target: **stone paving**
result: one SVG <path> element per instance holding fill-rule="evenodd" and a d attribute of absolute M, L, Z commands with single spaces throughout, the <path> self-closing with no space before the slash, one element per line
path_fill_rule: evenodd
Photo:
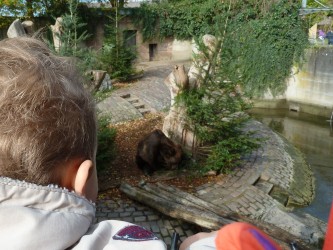
<path fill-rule="evenodd" d="M 96 222 L 99 222 L 105 220 L 120 220 L 125 221 L 139 225 L 144 227 L 152 231 L 156 236 L 160 238 L 170 247 L 173 233 L 176 232 L 179 234 L 181 240 L 184 240 L 185 238 L 205 229 L 199 227 L 195 225 L 187 223 L 183 221 L 171 218 L 160 213 L 146 206 L 136 202 L 129 200 L 115 200 L 109 197 L 99 198 L 97 203 Z"/>
<path fill-rule="evenodd" d="M 313 197 L 314 184 L 311 171 L 306 164 L 300 154 L 281 137 L 259 122 L 254 121 L 246 128 L 253 131 L 260 131 L 260 136 L 265 139 L 260 149 L 245 157 L 245 164 L 237 169 L 221 181 L 206 184 L 197 188 L 197 196 L 216 205 L 228 210 L 271 223 L 311 242 L 316 242 L 324 233 L 326 229 L 326 224 L 308 215 L 297 216 L 288 212 L 287 206 L 296 204 L 301 205 L 309 203 Z M 144 113 L 167 110 L 170 106 L 170 95 L 169 90 L 163 81 L 172 70 L 172 64 L 154 65 L 146 70 L 143 78 L 129 87 L 118 90 L 110 97 L 97 105 L 101 112 L 108 112 L 112 114 L 115 123 L 142 117 Z M 169 245 L 174 231 L 178 232 L 182 239 L 204 229 L 195 226 L 163 215 L 156 211 L 134 201 L 114 200 L 108 197 L 101 197 L 97 203 L 97 209 L 96 220 L 117 219 L 123 220 L 144 226 L 152 231 Z M 302 180 L 300 184 L 296 185 L 296 181 Z"/>
<path fill-rule="evenodd" d="M 143 78 L 132 84 L 127 88 L 123 88 L 118 90 L 110 97 L 99 103 L 97 107 L 103 113 L 111 115 L 111 121 L 114 123 L 141 118 L 142 118 L 145 113 L 149 112 L 164 111 L 169 109 L 171 100 L 169 88 L 164 83 L 164 79 L 169 75 L 173 67 L 172 65 L 166 65 L 162 66 L 157 66 L 153 68 L 148 68 L 145 72 Z"/>

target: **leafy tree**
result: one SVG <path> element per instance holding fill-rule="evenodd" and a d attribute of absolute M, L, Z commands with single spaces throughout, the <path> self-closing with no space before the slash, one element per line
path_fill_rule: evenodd
<path fill-rule="evenodd" d="M 61 16 L 62 20 L 61 25 L 61 32 L 57 34 L 60 41 L 60 48 L 55 48 L 52 43 L 50 45 L 54 50 L 54 52 L 62 56 L 72 57 L 75 60 L 78 67 L 82 72 L 85 76 L 87 72 L 92 69 L 99 69 L 100 63 L 99 64 L 96 51 L 86 47 L 84 43 L 90 35 L 87 32 L 86 27 L 86 23 L 83 23 L 81 19 L 78 15 L 78 8 L 79 2 L 76 0 L 69 0 L 69 4 L 68 9 L 65 14 Z M 86 83 L 90 84 L 87 78 Z"/>
<path fill-rule="evenodd" d="M 0 2 L 0 16 L 6 16 L 27 17 L 31 19 L 37 16 L 46 16 L 51 20 L 52 17 L 60 16 L 67 8 L 68 0 L 4 0 Z"/>
<path fill-rule="evenodd" d="M 161 39 L 172 36 L 180 40 L 189 39 L 207 34 L 216 35 L 223 30 L 224 47 L 222 53 L 231 55 L 232 60 L 221 59 L 225 67 L 234 67 L 235 71 L 242 80 L 242 85 L 248 96 L 257 96 L 263 94 L 268 88 L 275 94 L 284 90 L 286 78 L 290 76 L 292 64 L 300 61 L 303 52 L 308 43 L 306 24 L 297 13 L 300 7 L 300 1 L 296 0 L 289 1 L 285 0 L 249 0 L 245 1 L 239 0 L 228 1 L 210 0 L 183 0 L 170 3 L 164 2 L 157 4 L 144 4 L 136 11 L 134 19 L 136 23 L 143 32 L 143 38 L 147 40 L 157 36 Z M 228 20 L 228 25 L 224 31 L 221 24 Z"/>
<path fill-rule="evenodd" d="M 123 37 L 119 28 L 119 24 L 120 20 L 124 17 L 119 14 L 119 8 L 116 6 L 112 12 L 112 15 L 108 16 L 108 24 L 106 27 L 106 33 L 102 49 L 100 53 L 101 68 L 107 71 L 113 78 L 117 78 L 121 80 L 127 80 L 134 72 L 132 64 L 133 60 L 136 58 L 135 47 L 127 46 L 126 43 L 125 38 Z"/>
<path fill-rule="evenodd" d="M 89 36 L 85 30 L 82 31 L 82 28 L 86 26 L 86 24 L 81 22 L 80 18 L 77 14 L 78 1 L 74 0 L 69 0 L 69 12 L 63 15 L 62 14 L 61 31 L 58 35 L 60 42 L 60 47 L 58 52 L 60 55 L 78 57 L 82 56 L 82 50 L 81 43 L 86 40 Z"/>
<path fill-rule="evenodd" d="M 4 0 L 0 2 L 0 16 L 13 16 L 11 15 L 17 16 L 21 15 L 24 13 L 25 5 L 23 1 L 19 0 Z"/>
<path fill-rule="evenodd" d="M 243 125 L 250 118 L 242 112 L 251 107 L 240 88 L 241 82 L 241 78 L 236 75 L 233 68 L 225 67 L 224 61 L 228 61 L 232 60 L 232 55 L 221 53 L 225 48 L 225 44 L 221 32 L 217 36 L 217 42 L 213 50 L 207 48 L 198 39 L 196 42 L 199 46 L 200 54 L 198 59 L 208 61 L 208 63 L 201 66 L 200 71 L 204 73 L 197 76 L 200 83 L 200 87 L 185 90 L 177 99 L 176 105 L 183 103 L 185 104 L 188 117 L 190 124 L 193 124 L 193 129 L 196 135 L 203 144 L 198 149 L 196 153 L 196 157 L 199 162 L 200 170 L 204 172 L 211 170 L 226 173 L 240 164 L 242 155 L 250 152 L 258 146 L 258 140 L 252 137 L 252 134 L 243 131 Z M 224 26 L 225 23 L 219 23 Z"/>

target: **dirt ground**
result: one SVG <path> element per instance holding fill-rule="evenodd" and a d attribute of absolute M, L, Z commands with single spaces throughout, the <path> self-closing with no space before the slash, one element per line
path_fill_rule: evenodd
<path fill-rule="evenodd" d="M 194 190 L 194 188 L 207 182 L 213 181 L 214 177 L 207 177 L 201 176 L 193 177 L 186 169 L 176 170 L 172 173 L 163 171 L 154 173 L 152 176 L 145 176 L 135 164 L 135 156 L 138 142 L 147 134 L 156 129 L 162 129 L 163 120 L 165 114 L 161 113 L 156 114 L 148 114 L 145 118 L 114 125 L 117 131 L 116 140 L 116 157 L 114 161 L 110 163 L 110 166 L 105 170 L 99 174 L 99 187 L 100 193 L 112 193 L 113 197 L 118 197 L 122 196 L 118 189 L 119 185 L 124 181 L 129 183 L 132 185 L 137 185 L 140 181 L 151 182 L 164 182 L 190 192 Z"/>

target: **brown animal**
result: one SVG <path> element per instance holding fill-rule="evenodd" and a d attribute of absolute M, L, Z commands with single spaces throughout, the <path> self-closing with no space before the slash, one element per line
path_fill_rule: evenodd
<path fill-rule="evenodd" d="M 182 159 L 182 150 L 180 145 L 173 142 L 173 141 L 166 137 L 164 133 L 161 130 L 157 129 L 145 136 L 138 144 L 136 158 L 136 163 L 139 168 L 147 175 L 151 175 L 154 171 L 165 168 L 168 169 L 174 169 L 178 167 L 178 165 Z"/>

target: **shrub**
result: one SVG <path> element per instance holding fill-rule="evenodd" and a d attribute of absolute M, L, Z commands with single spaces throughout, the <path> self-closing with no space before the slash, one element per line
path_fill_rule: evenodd
<path fill-rule="evenodd" d="M 111 127 L 110 126 L 110 117 L 108 116 L 100 116 L 98 119 L 98 131 L 97 136 L 98 142 L 98 146 L 96 158 L 97 172 L 100 172 L 105 169 L 114 158 L 115 156 L 116 149 L 115 145 L 116 129 Z"/>
<path fill-rule="evenodd" d="M 200 87 L 184 90 L 182 94 L 177 97 L 176 104 L 185 103 L 188 118 L 198 139 L 203 143 L 199 147 L 195 157 L 201 164 L 197 164 L 202 172 L 207 172 L 212 169 L 218 173 L 226 173 L 230 171 L 241 163 L 241 157 L 258 147 L 259 143 L 258 139 L 251 136 L 251 133 L 244 132 L 242 128 L 249 118 L 244 112 L 252 106 L 241 87 L 242 83 L 239 71 L 226 66 L 224 62 L 232 60 L 231 56 L 225 53 L 223 39 L 224 37 L 221 35 L 217 37 L 215 48 L 212 50 L 207 47 L 199 39 L 197 42 L 200 52 L 200 60 L 208 62 L 201 65 L 199 72 L 204 72 L 197 75 L 197 79 L 201 83 Z"/>
<path fill-rule="evenodd" d="M 111 78 L 116 78 L 120 80 L 128 80 L 135 72 L 132 64 L 136 57 L 136 49 L 134 45 L 128 45 L 127 42 L 128 37 L 124 36 L 121 29 L 119 28 L 119 24 L 120 20 L 126 17 L 119 14 L 119 7 L 115 7 L 110 16 L 108 16 L 107 23 L 105 31 L 105 37 L 102 48 L 100 51 L 100 55 L 99 59 L 101 64 L 101 69 L 106 70 L 110 74 Z"/>
<path fill-rule="evenodd" d="M 120 80 L 128 80 L 135 71 L 133 68 L 132 63 L 136 56 L 132 49 L 126 48 L 124 45 L 108 43 L 104 43 L 100 56 L 101 68 L 106 71 L 110 74 L 111 78 L 116 78 Z"/>
<path fill-rule="evenodd" d="M 244 134 L 244 133 L 236 136 L 232 136 L 225 140 L 220 141 L 212 147 L 211 153 L 208 157 L 202 170 L 204 172 L 208 172 L 206 171 L 212 170 L 216 171 L 220 173 L 229 173 L 236 166 L 240 165 L 242 162 L 241 157 L 245 155 L 258 147 L 260 140 L 258 139 L 251 138 L 249 134 Z"/>

